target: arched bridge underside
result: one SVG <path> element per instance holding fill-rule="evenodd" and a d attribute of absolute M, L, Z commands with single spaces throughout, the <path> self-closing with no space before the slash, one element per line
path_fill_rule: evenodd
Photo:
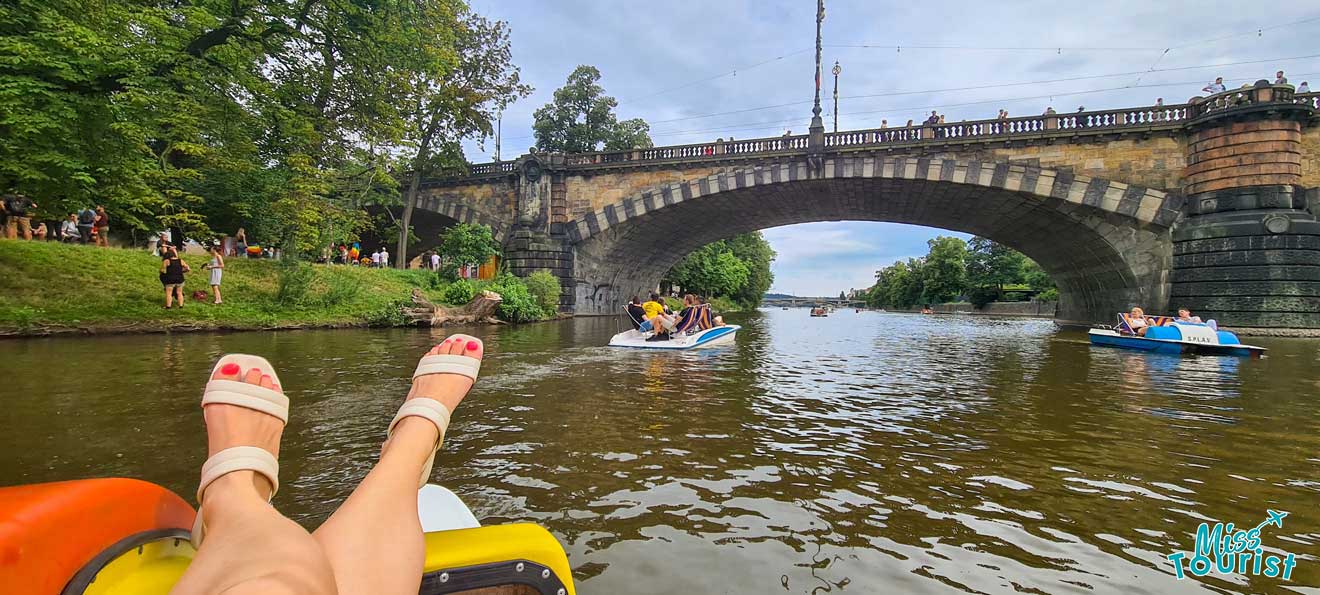
<path fill-rule="evenodd" d="M 1133 304 L 1165 304 L 1172 250 L 1169 228 L 1181 207 L 1160 191 L 1046 169 L 944 159 L 828 159 L 819 175 L 812 175 L 806 160 L 765 167 L 737 168 L 703 178 L 650 189 L 581 218 L 568 226 L 573 243 L 577 313 L 613 314 L 631 296 L 651 289 L 666 271 L 690 252 L 708 243 L 744 232 L 797 223 L 845 220 L 880 221 L 921 225 L 981 235 L 1015 248 L 1038 262 L 1054 279 L 1060 288 L 1059 321 L 1083 323 L 1108 319 Z"/>

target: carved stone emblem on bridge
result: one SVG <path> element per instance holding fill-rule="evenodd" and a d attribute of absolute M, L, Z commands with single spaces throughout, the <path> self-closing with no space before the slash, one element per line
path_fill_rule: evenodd
<path fill-rule="evenodd" d="M 518 224 L 540 230 L 546 227 L 548 222 L 548 206 L 550 194 L 549 178 L 543 175 L 543 166 L 534 154 L 522 158 L 517 204 L 518 208 Z"/>

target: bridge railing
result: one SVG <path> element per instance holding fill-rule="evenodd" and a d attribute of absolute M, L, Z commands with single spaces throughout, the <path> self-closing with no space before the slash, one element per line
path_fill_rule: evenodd
<path fill-rule="evenodd" d="M 478 176 L 507 173 L 515 171 L 516 167 L 516 162 L 512 161 L 501 161 L 499 162 L 494 162 L 478 164 L 474 164 L 469 167 L 469 175 L 474 176 Z"/>
<path fill-rule="evenodd" d="M 1214 112 L 1257 103 L 1301 103 L 1320 110 L 1320 93 L 1297 94 L 1291 86 L 1260 85 L 1231 90 L 1189 103 L 1070 113 L 1050 113 L 1033 116 L 838 132 L 825 134 L 825 147 L 834 149 L 876 147 L 968 140 L 995 140 L 1037 136 L 1048 133 L 1093 131 L 1098 132 L 1159 128 L 1175 128 L 1195 118 Z M 797 135 L 700 143 L 629 150 L 570 154 L 565 156 L 566 166 L 587 168 L 599 165 L 661 161 L 719 160 L 785 153 L 801 153 L 808 150 L 808 135 Z M 470 177 L 498 175 L 515 172 L 515 161 L 504 161 L 470 165 Z"/>

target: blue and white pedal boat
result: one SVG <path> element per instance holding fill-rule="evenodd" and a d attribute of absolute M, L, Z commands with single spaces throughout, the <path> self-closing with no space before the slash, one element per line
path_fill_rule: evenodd
<path fill-rule="evenodd" d="M 1260 357 L 1267 348 L 1242 344 L 1234 333 L 1216 329 L 1204 323 L 1182 323 L 1174 322 L 1165 325 L 1148 327 L 1145 336 L 1126 334 L 1107 328 L 1092 328 L 1088 334 L 1091 345 L 1096 345 L 1160 353 L 1179 354 L 1225 355 L 1243 357 Z"/>
<path fill-rule="evenodd" d="M 644 334 L 636 330 L 630 330 L 614 335 L 610 341 L 608 346 L 645 349 L 668 350 L 684 350 L 711 347 L 732 344 L 735 340 L 736 332 L 742 328 L 738 325 L 727 324 L 692 333 L 673 335 L 671 339 L 663 341 L 647 341 L 648 334 Z"/>

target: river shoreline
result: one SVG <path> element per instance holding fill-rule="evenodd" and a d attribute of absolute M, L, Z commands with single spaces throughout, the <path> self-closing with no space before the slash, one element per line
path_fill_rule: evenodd
<path fill-rule="evenodd" d="M 0 341 L 33 338 L 166 334 L 185 333 L 233 333 L 270 331 L 357 329 L 424 328 L 443 328 L 448 325 L 429 327 L 422 325 L 386 325 L 352 321 L 346 322 L 314 323 L 295 323 L 258 326 L 226 325 L 201 325 L 182 323 L 162 327 L 151 322 L 81 326 L 61 326 L 35 329 L 31 328 L 25 329 L 0 327 Z M 561 315 L 554 318 L 524 323 L 512 323 L 504 321 L 482 321 L 455 323 L 451 326 L 518 326 L 569 319 L 572 315 Z"/>
<path fill-rule="evenodd" d="M 158 277 L 160 259 L 147 251 L 39 242 L 0 240 L 0 339 L 35 337 L 280 330 L 407 327 L 416 325 L 404 312 L 415 292 L 436 305 L 453 305 L 445 300 L 470 300 L 472 291 L 446 291 L 454 286 L 431 271 L 383 269 L 337 265 L 315 265 L 262 259 L 226 258 L 221 286 L 223 304 L 211 305 L 207 255 L 183 255 L 192 272 L 185 276 L 186 307 L 164 308 L 164 293 Z"/>

